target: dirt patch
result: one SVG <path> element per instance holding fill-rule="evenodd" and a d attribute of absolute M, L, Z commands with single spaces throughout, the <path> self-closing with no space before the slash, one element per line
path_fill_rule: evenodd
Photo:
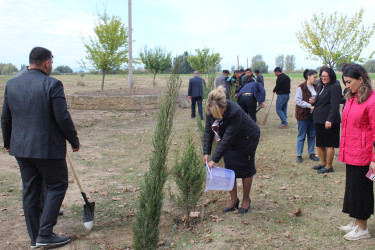
<path fill-rule="evenodd" d="M 77 94 L 87 96 L 102 96 L 113 97 L 123 96 L 144 95 L 161 95 L 165 92 L 163 88 L 156 88 L 152 89 L 148 88 L 120 88 L 118 89 L 109 89 L 101 91 L 99 90 L 86 91 L 76 92 L 74 93 Z"/>

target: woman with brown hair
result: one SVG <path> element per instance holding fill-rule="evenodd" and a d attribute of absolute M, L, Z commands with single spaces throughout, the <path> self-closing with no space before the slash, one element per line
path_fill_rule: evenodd
<path fill-rule="evenodd" d="M 344 202 L 342 211 L 356 220 L 345 226 L 339 228 L 347 233 L 344 238 L 348 240 L 357 240 L 371 237 L 368 230 L 367 221 L 374 212 L 374 205 L 373 182 L 366 178 L 366 174 L 369 170 L 369 167 L 375 170 L 374 146 L 375 136 L 375 92 L 371 86 L 371 81 L 365 69 L 361 65 L 353 64 L 347 66 L 343 72 L 343 77 L 348 90 L 346 97 L 346 102 L 342 117 L 342 127 L 340 147 L 339 161 L 346 163 L 346 180 Z"/>
<path fill-rule="evenodd" d="M 255 162 L 255 153 L 259 140 L 260 134 L 260 130 L 256 123 L 248 116 L 238 104 L 226 99 L 226 94 L 223 87 L 221 86 L 209 93 L 206 108 L 207 114 L 204 135 L 204 155 L 203 162 L 208 164 L 210 168 L 214 166 L 224 157 L 225 168 L 234 170 L 236 178 L 242 178 L 243 186 L 243 199 L 239 213 L 243 214 L 249 212 L 251 201 L 249 196 L 253 177 L 256 173 Z M 239 208 L 239 200 L 237 196 L 237 187 L 236 180 L 234 186 L 230 193 L 231 199 L 229 203 L 222 211 L 226 212 L 234 211 L 235 208 Z M 213 138 L 219 143 L 214 154 L 209 162 L 209 157 L 211 153 Z"/>

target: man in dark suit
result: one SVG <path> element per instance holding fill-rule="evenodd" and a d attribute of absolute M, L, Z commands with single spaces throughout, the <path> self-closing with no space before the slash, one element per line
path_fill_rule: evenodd
<path fill-rule="evenodd" d="M 80 145 L 74 125 L 68 111 L 62 82 L 49 76 L 52 70 L 53 57 L 51 51 L 40 47 L 34 47 L 30 53 L 29 60 L 30 66 L 28 71 L 8 81 L 4 94 L 4 103 L 1 118 L 1 124 L 5 150 L 17 160 L 20 169 L 23 187 L 23 205 L 25 220 L 31 243 L 32 248 L 43 246 L 60 246 L 69 242 L 70 238 L 66 236 L 58 236 L 53 233 L 53 228 L 57 221 L 57 217 L 68 186 L 68 173 L 65 159 L 66 153 L 66 139 L 70 143 L 74 152 L 80 150 Z M 44 181 L 46 189 L 43 208 L 41 213 L 41 207 L 42 185 Z"/>
<path fill-rule="evenodd" d="M 191 118 L 195 118 L 196 108 L 195 110 L 196 104 L 197 102 L 198 104 L 198 111 L 201 118 L 203 121 L 202 106 L 203 88 L 203 84 L 205 84 L 204 80 L 200 77 L 199 78 L 199 73 L 200 72 L 196 71 L 194 73 L 194 77 L 189 79 L 188 95 L 191 100 Z"/>

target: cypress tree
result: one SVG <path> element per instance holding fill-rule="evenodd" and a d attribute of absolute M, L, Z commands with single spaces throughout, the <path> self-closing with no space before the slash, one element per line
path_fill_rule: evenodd
<path fill-rule="evenodd" d="M 157 119 L 157 124 L 153 136 L 152 141 L 154 149 L 151 156 L 148 171 L 144 176 L 144 181 L 141 188 L 138 207 L 137 206 L 136 222 L 133 227 L 133 247 L 136 249 L 156 249 L 158 244 L 159 236 L 159 224 L 164 195 L 163 190 L 167 177 L 166 160 L 171 143 L 170 138 L 174 115 L 176 110 L 176 103 L 181 84 L 181 80 L 178 74 L 176 74 L 178 67 L 175 62 L 175 66 L 170 77 L 167 81 L 165 96 L 159 106 L 160 112 Z"/>
<path fill-rule="evenodd" d="M 202 196 L 203 192 L 203 185 L 205 178 L 205 169 L 202 164 L 197 154 L 197 149 L 194 144 L 193 139 L 189 131 L 187 138 L 186 145 L 183 151 L 182 155 L 180 160 L 177 152 L 174 165 L 172 172 L 178 189 L 177 200 L 178 205 L 183 209 L 185 209 L 187 216 L 187 221 L 186 225 L 189 226 L 190 224 L 190 213 L 196 206 L 200 197 Z"/>

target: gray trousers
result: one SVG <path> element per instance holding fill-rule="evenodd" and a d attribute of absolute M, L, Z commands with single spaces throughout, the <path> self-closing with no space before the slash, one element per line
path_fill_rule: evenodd
<path fill-rule="evenodd" d="M 68 185 L 68 174 L 67 165 L 65 159 L 36 159 L 15 157 L 18 162 L 21 174 L 23 189 L 23 206 L 25 219 L 28 233 L 31 241 L 31 245 L 35 244 L 38 235 L 49 235 L 53 233 L 53 228 L 56 224 L 59 210 L 62 204 Z M 43 181 L 46 188 L 44 195 L 43 193 Z M 43 196 L 44 204 L 42 209 L 41 200 Z"/>

